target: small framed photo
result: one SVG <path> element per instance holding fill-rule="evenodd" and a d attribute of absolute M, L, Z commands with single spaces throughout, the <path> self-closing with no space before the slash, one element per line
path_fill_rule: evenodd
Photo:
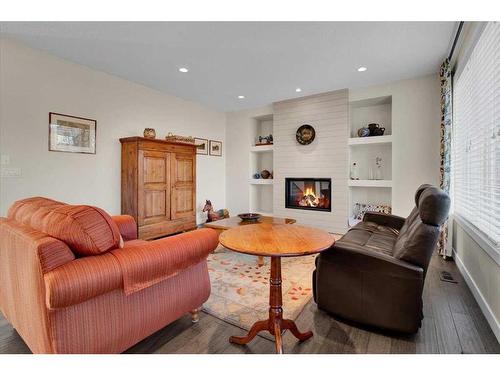
<path fill-rule="evenodd" d="M 196 138 L 195 136 L 196 153 L 202 155 L 208 155 L 209 141 L 206 139 Z"/>
<path fill-rule="evenodd" d="M 210 145 L 209 149 L 211 157 L 212 156 L 222 156 L 222 142 L 220 141 L 210 140 Z"/>
<path fill-rule="evenodd" d="M 90 119 L 50 112 L 49 115 L 49 151 L 53 151 L 79 153 L 96 154 L 96 133 L 97 121 Z"/>

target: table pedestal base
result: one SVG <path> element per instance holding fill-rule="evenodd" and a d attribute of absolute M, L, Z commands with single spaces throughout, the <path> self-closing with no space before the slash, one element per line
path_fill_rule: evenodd
<path fill-rule="evenodd" d="M 271 257 L 271 268 L 269 306 L 269 318 L 266 320 L 258 321 L 254 323 L 247 335 L 242 337 L 231 336 L 229 342 L 242 345 L 249 343 L 260 331 L 267 331 L 275 337 L 276 351 L 279 354 L 283 354 L 283 349 L 282 336 L 285 330 L 289 330 L 299 341 L 304 341 L 312 337 L 313 333 L 310 331 L 302 333 L 298 329 L 294 321 L 289 319 L 283 319 L 282 299 L 281 257 Z"/>

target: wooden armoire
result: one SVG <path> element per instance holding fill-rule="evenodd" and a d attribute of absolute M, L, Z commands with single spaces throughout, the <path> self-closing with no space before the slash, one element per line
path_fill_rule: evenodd
<path fill-rule="evenodd" d="M 175 143 L 161 140 L 138 137 L 120 138 L 122 146 L 121 165 L 121 213 L 133 216 L 138 226 L 138 236 L 142 239 L 152 239 L 187 230 L 194 229 L 196 225 L 196 149 L 194 145 Z"/>

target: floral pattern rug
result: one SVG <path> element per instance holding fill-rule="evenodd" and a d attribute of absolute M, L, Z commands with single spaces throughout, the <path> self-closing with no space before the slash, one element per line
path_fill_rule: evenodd
<path fill-rule="evenodd" d="M 270 259 L 266 257 L 265 264 L 261 268 L 257 264 L 257 257 L 231 251 L 220 246 L 208 258 L 208 266 L 211 282 L 211 295 L 209 299 L 203 306 L 204 311 L 227 322 L 247 330 L 258 320 L 264 320 L 268 318 L 269 300 L 269 293 Z M 312 297 L 312 273 L 315 267 L 314 262 L 316 255 L 282 258 L 282 285 L 284 318 L 295 319 Z M 265 336 L 269 338 L 272 336 L 267 334 Z"/>

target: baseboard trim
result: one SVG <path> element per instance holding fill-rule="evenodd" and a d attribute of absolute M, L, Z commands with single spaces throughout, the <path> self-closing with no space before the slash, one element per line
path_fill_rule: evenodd
<path fill-rule="evenodd" d="M 454 248 L 453 250 L 453 255 L 456 264 L 461 274 L 464 278 L 467 284 L 485 317 L 495 336 L 498 342 L 500 343 L 500 324 L 497 320 L 490 307 L 480 290 L 460 258 Z"/>

